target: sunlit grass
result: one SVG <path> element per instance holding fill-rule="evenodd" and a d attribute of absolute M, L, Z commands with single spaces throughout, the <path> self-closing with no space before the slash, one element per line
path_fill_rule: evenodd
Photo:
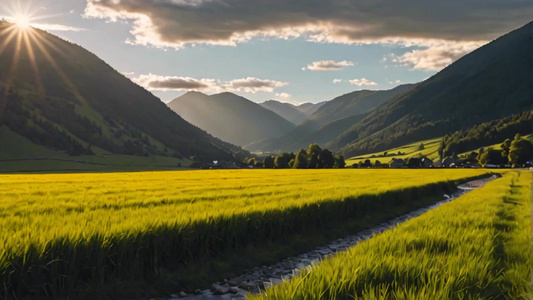
<path fill-rule="evenodd" d="M 263 240 L 268 241 L 278 236 L 300 231 L 306 227 L 329 222 L 331 218 L 350 217 L 346 214 L 364 215 L 379 212 L 383 205 L 401 205 L 416 196 L 410 189 L 485 174 L 482 170 L 242 170 L 154 172 L 91 174 L 21 175 L 0 175 L 0 272 L 4 285 L 23 292 L 28 289 L 24 282 L 46 276 L 50 290 L 68 290 L 70 284 L 79 280 L 88 282 L 101 280 L 107 276 L 135 279 L 140 276 L 157 276 L 162 268 L 175 268 L 186 258 L 208 256 L 233 248 Z M 7 273 L 16 274 L 22 278 L 14 281 Z"/>
<path fill-rule="evenodd" d="M 290 281 L 266 291 L 265 295 L 255 296 L 250 299 L 465 299 L 529 299 L 531 292 L 532 251 L 531 246 L 531 190 L 532 172 L 514 172 L 506 172 L 504 177 L 441 207 L 403 224 L 392 230 L 352 247 L 346 252 L 329 258 L 310 271 L 304 273 Z"/>
<path fill-rule="evenodd" d="M 417 142 L 379 152 L 362 155 L 350 158 L 346 160 L 347 166 L 351 166 L 355 163 L 359 163 L 363 162 L 368 159 L 373 165 L 377 159 L 383 164 L 388 164 L 393 158 L 400 159 L 406 159 L 412 157 L 425 156 L 430 159 L 435 160 L 439 158 L 438 149 L 442 138 L 436 138 Z M 423 149 L 419 149 L 421 144 L 425 145 Z M 382 155 L 387 151 L 387 156 Z M 398 154 L 400 152 L 403 154 Z"/>

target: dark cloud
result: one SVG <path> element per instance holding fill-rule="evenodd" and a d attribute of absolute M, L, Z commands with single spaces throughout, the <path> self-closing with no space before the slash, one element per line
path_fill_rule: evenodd
<path fill-rule="evenodd" d="M 155 89 L 183 90 L 199 90 L 209 88 L 209 84 L 207 84 L 198 80 L 190 78 L 166 78 L 162 80 L 154 80 L 149 82 L 148 88 Z"/>
<path fill-rule="evenodd" d="M 252 77 L 237 79 L 229 81 L 223 81 L 212 79 L 199 79 L 187 77 L 168 76 L 164 76 L 152 74 L 144 74 L 132 79 L 132 80 L 142 86 L 150 90 L 169 91 L 195 90 L 215 93 L 224 91 L 253 93 L 260 92 L 273 92 L 276 88 L 288 85 L 289 83 L 265 79 L 260 79 Z"/>
<path fill-rule="evenodd" d="M 443 1 L 421 0 L 400 1 L 394 0 L 310 0 L 303 1 L 289 0 L 148 0 L 87 0 L 86 16 L 113 19 L 125 18 L 136 20 L 132 32 L 135 38 L 133 42 L 148 45 L 180 47 L 187 44 L 201 43 L 230 45 L 245 41 L 254 36 L 270 36 L 284 38 L 304 36 L 309 40 L 318 42 L 359 43 L 410 41 L 424 39 L 435 39 L 455 41 L 487 41 L 531 21 L 533 14 L 533 0 L 451 0 Z"/>

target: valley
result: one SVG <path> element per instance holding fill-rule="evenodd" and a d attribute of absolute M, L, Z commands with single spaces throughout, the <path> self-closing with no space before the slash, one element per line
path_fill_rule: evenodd
<path fill-rule="evenodd" d="M 466 4 L 460 1 L 411 3 L 352 1 L 317 1 L 306 3 L 286 1 L 155 1 L 41 0 L 38 5 L 30 0 L 9 0 L 0 7 L 0 300 L 37 299 L 213 299 L 529 299 L 533 292 L 532 212 L 533 188 L 533 4 L 516 0 Z"/>

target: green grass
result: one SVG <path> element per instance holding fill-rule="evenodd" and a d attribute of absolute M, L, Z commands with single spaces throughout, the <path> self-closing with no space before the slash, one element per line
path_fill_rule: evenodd
<path fill-rule="evenodd" d="M 483 147 L 482 147 L 483 149 L 487 149 L 491 148 L 494 149 L 501 150 L 501 149 L 500 145 L 504 142 L 503 141 L 497 144 L 490 145 Z M 481 148 L 478 148 L 478 149 L 473 150 L 469 151 L 459 154 L 459 156 L 468 156 L 471 152 L 475 152 L 479 153 L 479 152 Z M 533 142 L 533 134 L 528 135 L 525 136 L 523 137 L 531 142 Z"/>
<path fill-rule="evenodd" d="M 533 259 L 531 241 L 531 201 L 532 173 L 525 171 L 509 171 L 503 178 L 493 182 L 456 200 L 353 247 L 338 255 L 330 257 L 310 270 L 283 284 L 267 290 L 264 295 L 253 296 L 252 299 L 531 299 L 531 276 Z"/>
<path fill-rule="evenodd" d="M 406 160 L 408 158 L 412 157 L 425 156 L 435 161 L 439 159 L 438 149 L 440 145 L 442 138 L 436 138 L 417 142 L 384 151 L 353 157 L 346 160 L 346 165 L 349 166 L 363 162 L 368 159 L 369 159 L 373 165 L 377 159 L 383 164 L 388 164 L 393 158 Z M 480 148 L 474 150 L 465 152 L 458 155 L 459 157 L 466 156 L 474 151 L 479 153 Z M 500 143 L 483 147 L 485 149 L 491 148 L 496 149 L 500 149 Z M 532 142 L 533 142 L 533 134 L 523 137 Z M 425 144 L 423 150 L 418 150 L 421 143 Z M 387 156 L 383 156 L 384 152 L 387 152 Z M 402 153 L 402 155 L 397 155 L 398 151 Z"/>
<path fill-rule="evenodd" d="M 137 281 L 158 282 L 170 271 L 181 269 L 191 261 L 214 257 L 226 252 L 275 241 L 357 219 L 372 218 L 385 211 L 401 207 L 405 210 L 419 206 L 424 197 L 449 193 L 455 181 L 486 174 L 484 170 L 349 170 L 263 170 L 152 172 L 93 174 L 0 175 L 0 228 L 0 276 L 2 283 L 0 288 L 19 295 L 45 294 L 51 296 L 68 295 L 113 281 L 133 282 Z"/>
<path fill-rule="evenodd" d="M 70 156 L 64 152 L 53 150 L 40 145 L 35 144 L 26 138 L 14 133 L 5 126 L 0 126 L 0 141 L 5 140 L 11 141 L 8 143 L 0 143 L 0 172 L 4 173 L 21 172 L 61 172 L 70 171 L 74 172 L 87 171 L 131 171 L 154 170 L 171 170 L 189 166 L 192 162 L 191 160 L 152 155 L 147 157 L 127 155 L 111 154 L 104 150 L 94 147 L 97 155 Z"/>
<path fill-rule="evenodd" d="M 408 159 L 406 158 L 422 155 L 434 160 L 439 159 L 438 150 L 441 140 L 441 138 L 436 138 L 417 142 L 399 147 L 394 148 L 384 151 L 362 155 L 350 158 L 346 160 L 347 166 L 351 166 L 355 163 L 363 162 L 368 159 L 374 164 L 377 159 L 383 164 L 388 164 L 393 158 L 400 159 Z M 422 142 L 424 145 L 424 150 L 418 150 Z M 383 156 L 384 152 L 387 152 L 387 156 Z M 401 155 L 398 155 L 398 151 L 402 153 Z"/>

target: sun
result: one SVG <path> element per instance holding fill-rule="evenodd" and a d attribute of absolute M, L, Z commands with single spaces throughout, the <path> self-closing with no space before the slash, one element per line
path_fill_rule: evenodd
<path fill-rule="evenodd" d="M 29 16 L 21 15 L 16 15 L 18 16 L 13 16 L 12 20 L 13 22 L 19 30 L 25 30 L 29 29 L 31 25 L 31 21 Z"/>

